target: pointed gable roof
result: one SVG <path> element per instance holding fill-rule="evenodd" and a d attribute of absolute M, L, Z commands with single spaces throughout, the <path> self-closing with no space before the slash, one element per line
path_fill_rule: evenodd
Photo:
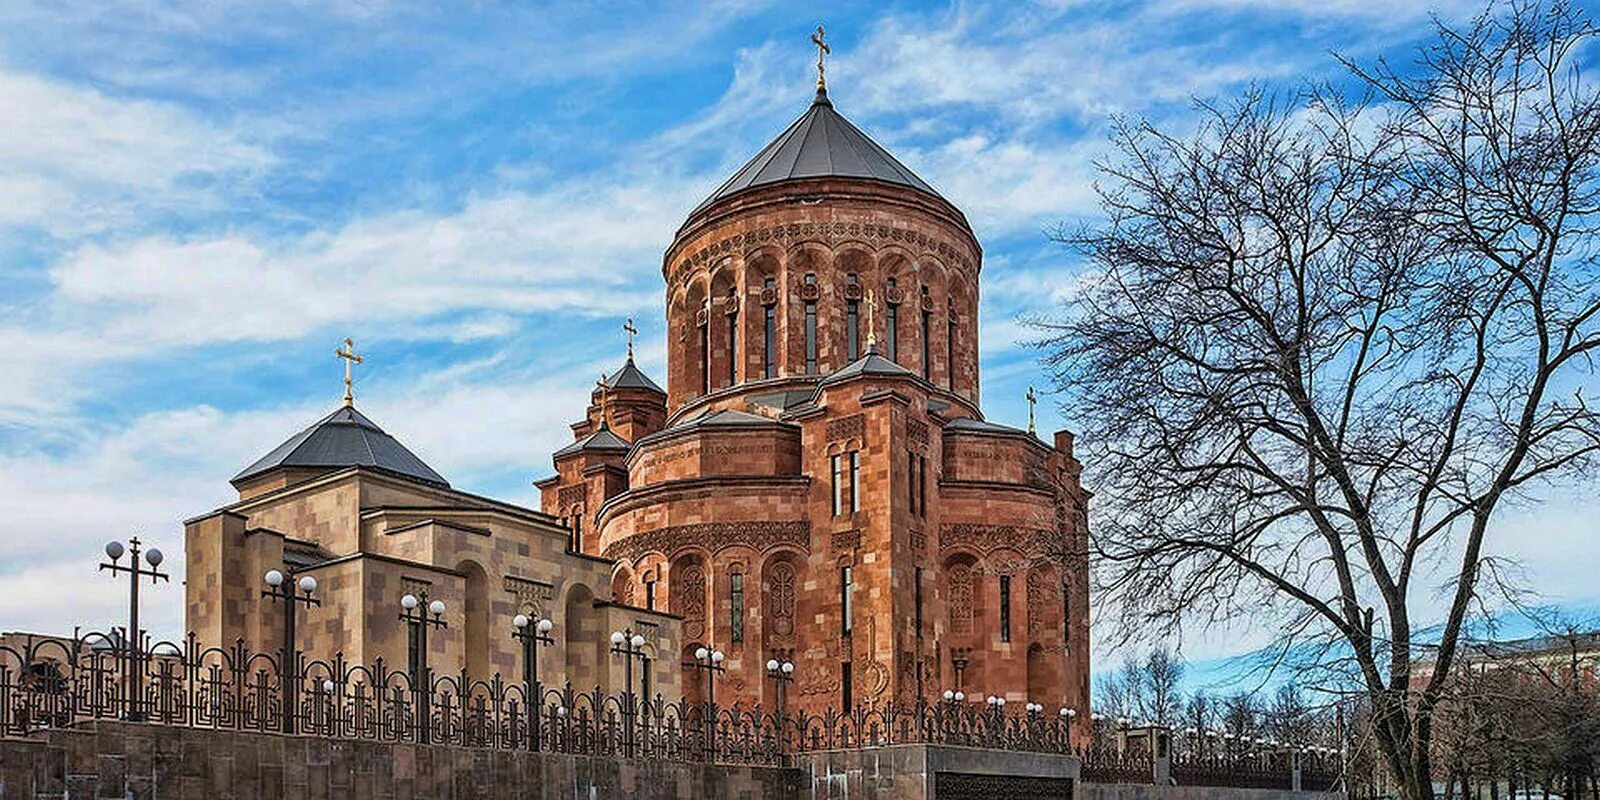
<path fill-rule="evenodd" d="M 609 389 L 645 389 L 665 396 L 665 391 L 636 366 L 631 355 L 622 368 L 605 378 L 602 384 Z"/>
<path fill-rule="evenodd" d="M 352 406 L 343 406 L 281 444 L 236 475 L 231 481 L 236 484 L 279 468 L 323 468 L 334 469 L 355 466 L 377 469 L 426 483 L 448 488 L 447 481 L 397 440 Z"/>
<path fill-rule="evenodd" d="M 613 432 L 606 426 L 602 424 L 600 428 L 592 433 L 558 450 L 553 454 L 553 458 L 557 458 L 586 451 L 610 451 L 625 452 L 631 449 L 631 445 L 624 439 Z"/>
<path fill-rule="evenodd" d="M 893 376 L 918 377 L 913 372 L 878 353 L 875 348 L 869 347 L 868 353 L 826 376 L 819 383 L 819 387 L 847 380 L 860 376 Z"/>
<path fill-rule="evenodd" d="M 722 199 L 756 187 L 796 179 L 827 177 L 847 177 L 874 180 L 909 187 L 943 199 L 934 189 L 834 109 L 825 89 L 820 88 L 808 110 L 732 176 L 696 208 L 697 212 Z"/>

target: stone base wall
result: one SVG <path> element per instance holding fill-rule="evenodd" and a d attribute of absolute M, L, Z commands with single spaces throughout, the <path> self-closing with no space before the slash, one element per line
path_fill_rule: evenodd
<path fill-rule="evenodd" d="M 725 798 L 729 800 L 794 799 L 802 798 L 801 773 L 791 768 L 708 765 L 426 745 L 397 744 L 98 722 L 78 729 L 52 731 L 35 739 L 0 739 L 0 800 L 92 800 L 103 797 L 139 800 L 421 800 L 628 798 L 634 800 Z"/>
<path fill-rule="evenodd" d="M 798 757 L 796 763 L 806 775 L 805 797 L 817 800 L 924 800 L 946 795 L 996 797 L 1006 800 L 1025 800 L 1037 796 L 1070 797 L 1070 788 L 1078 777 L 1078 760 L 1072 756 L 945 746 L 901 745 L 877 748 L 813 753 Z M 1019 778 L 1035 787 L 1050 787 L 1044 794 L 1019 793 L 1005 786 L 1009 779 Z M 986 780 L 996 790 L 980 789 L 977 794 L 955 793 L 939 787 L 961 783 L 963 790 Z"/>
<path fill-rule="evenodd" d="M 1079 792 L 1076 800 L 1334 800 L 1340 796 L 1336 793 L 1328 793 L 1271 789 L 1194 786 L 1168 786 L 1084 783 L 1079 785 Z"/>
<path fill-rule="evenodd" d="M 75 729 L 52 731 L 31 739 L 0 739 L 0 800 L 593 800 L 609 798 L 636 800 L 936 800 L 1061 798 L 1065 800 L 1335 800 L 1335 794 L 1260 789 L 1078 783 L 1079 761 L 1071 756 L 946 746 L 908 745 L 796 755 L 790 767 L 714 765 L 426 745 L 398 744 L 156 726 L 101 721 Z"/>

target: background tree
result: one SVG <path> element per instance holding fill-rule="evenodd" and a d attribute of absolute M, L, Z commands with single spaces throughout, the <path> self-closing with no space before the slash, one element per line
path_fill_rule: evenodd
<path fill-rule="evenodd" d="M 1596 85 L 1579 76 L 1577 55 L 1596 33 L 1586 17 L 1567 7 L 1518 6 L 1458 30 L 1442 25 L 1412 70 L 1348 65 L 1373 102 L 1349 103 L 1326 91 L 1285 107 L 1257 94 L 1228 106 L 1203 105 L 1200 130 L 1186 137 L 1127 122 L 1116 130 L 1117 160 L 1102 164 L 1105 223 L 1059 236 L 1096 266 L 1062 318 L 1046 325 L 1048 357 L 1068 406 L 1096 435 L 1084 437 L 1099 481 L 1093 543 L 1101 599 L 1120 612 L 1125 631 L 1153 635 L 1242 615 L 1280 628 L 1285 651 L 1312 636 L 1366 695 L 1373 743 L 1407 799 L 1431 800 L 1431 728 L 1469 613 L 1501 577 L 1486 545 L 1506 503 L 1528 489 L 1591 467 L 1600 442 L 1600 423 L 1585 402 L 1599 338 L 1594 226 L 1600 111 Z M 1443 609 L 1417 602 L 1432 586 L 1443 586 Z M 1414 675 L 1413 664 L 1425 649 L 1436 664 L 1430 675 Z M 1437 621 L 1440 631 L 1420 640 L 1418 627 Z"/>

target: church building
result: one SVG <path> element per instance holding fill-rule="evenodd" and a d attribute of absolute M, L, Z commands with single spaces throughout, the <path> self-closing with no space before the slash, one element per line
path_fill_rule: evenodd
<path fill-rule="evenodd" d="M 614 561 L 609 597 L 623 606 L 665 610 L 682 618 L 682 660 L 703 646 L 725 652 L 727 673 L 716 681 L 717 701 L 772 704 L 775 690 L 765 671 L 772 659 L 797 665 L 789 701 L 809 710 L 938 697 L 946 690 L 1086 710 L 1089 678 L 1085 502 L 1070 432 L 1042 441 L 1031 432 L 985 420 L 979 404 L 978 299 L 982 249 L 963 213 L 837 111 L 820 75 L 815 96 L 805 112 L 691 212 L 663 256 L 668 360 L 665 390 L 629 359 L 594 388 L 571 443 L 554 454 L 555 475 L 538 482 L 544 512 L 566 522 L 575 551 Z M 704 696 L 697 671 L 684 674 L 686 693 Z"/>
<path fill-rule="evenodd" d="M 269 569 L 316 580 L 319 605 L 299 610 L 295 642 L 311 658 L 415 665 L 419 641 L 400 616 L 402 596 L 443 601 L 443 627 L 426 639 L 429 667 L 475 680 L 526 675 L 528 654 L 511 635 L 515 615 L 551 619 L 555 642 L 535 655 L 544 682 L 622 690 L 623 659 L 609 657 L 611 630 L 644 635 L 649 692 L 705 700 L 704 671 L 685 667 L 700 647 L 725 653 L 715 701 L 772 707 L 777 698 L 767 663 L 794 664 L 787 706 L 811 712 L 938 698 L 947 690 L 1078 710 L 1078 726 L 1088 724 L 1089 664 L 1086 499 L 1070 432 L 1049 438 L 985 419 L 979 401 L 978 310 L 982 249 L 964 213 L 839 113 L 827 93 L 820 60 L 815 96 L 799 117 L 691 212 L 665 251 L 666 389 L 628 359 L 594 388 L 568 445 L 553 453 L 554 475 L 539 481 L 541 511 L 462 492 L 358 410 L 348 390 L 342 405 L 236 475 L 237 502 L 186 523 L 188 623 L 204 645 L 277 651 L 286 618 L 263 592 Z"/>

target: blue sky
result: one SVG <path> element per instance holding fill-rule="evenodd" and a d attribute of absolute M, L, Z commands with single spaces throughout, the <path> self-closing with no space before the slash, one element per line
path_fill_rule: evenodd
<path fill-rule="evenodd" d="M 813 73 L 808 35 L 820 20 L 828 26 L 830 92 L 838 108 L 966 211 L 986 249 L 982 301 L 983 398 L 992 419 L 1022 424 L 1026 386 L 1043 381 L 1021 317 L 1046 311 L 1072 291 L 1079 263 L 1044 238 L 1048 226 L 1094 214 L 1093 161 L 1104 154 L 1109 115 L 1136 114 L 1180 130 L 1191 116 L 1190 96 L 1227 97 L 1253 82 L 1290 89 L 1305 79 L 1342 81 L 1331 53 L 1405 61 L 1426 34 L 1429 12 L 1458 19 L 1480 5 L 1342 0 L 1158 0 L 1148 3 L 696 3 L 670 7 L 643 3 L 169 2 L 0 3 L 0 375 L 0 628 L 59 629 L 116 618 L 121 590 L 92 571 L 100 541 L 137 532 L 177 555 L 183 519 L 227 502 L 229 475 L 336 404 L 341 388 L 333 347 L 348 334 L 369 359 L 358 371 L 360 406 L 460 487 L 528 504 L 596 376 L 621 361 L 623 318 L 640 320 L 642 365 L 662 378 L 660 255 L 686 212 L 807 105 Z M 1596 523 L 1578 487 L 1516 512 L 1498 546 L 1522 561 L 1551 603 L 1592 602 Z M 1265 641 L 1243 621 L 1237 629 L 1185 643 L 1193 659 L 1214 659 Z M 169 631 L 182 624 L 178 587 L 153 593 L 149 614 Z M 1039 424 L 1093 434 L 1093 424 L 1046 402 Z"/>

